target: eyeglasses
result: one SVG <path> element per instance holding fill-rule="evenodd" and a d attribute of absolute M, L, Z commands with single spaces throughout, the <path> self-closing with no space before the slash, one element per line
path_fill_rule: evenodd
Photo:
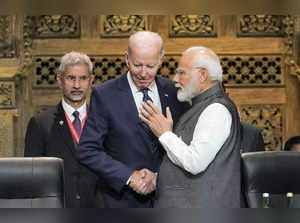
<path fill-rule="evenodd" d="M 90 76 L 84 75 L 85 76 L 81 76 L 78 78 L 76 76 L 72 75 L 63 75 L 63 77 L 66 81 L 75 83 L 78 79 L 79 81 L 80 82 L 86 82 L 90 80 Z"/>

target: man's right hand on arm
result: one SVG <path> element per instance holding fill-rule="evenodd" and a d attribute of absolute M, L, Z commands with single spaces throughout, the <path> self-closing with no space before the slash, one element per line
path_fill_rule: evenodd
<path fill-rule="evenodd" d="M 143 169 L 134 171 L 130 178 L 130 181 L 129 186 L 137 193 L 141 194 L 146 195 L 150 193 L 156 189 L 156 181 L 157 177 L 156 174 L 147 169 Z"/>

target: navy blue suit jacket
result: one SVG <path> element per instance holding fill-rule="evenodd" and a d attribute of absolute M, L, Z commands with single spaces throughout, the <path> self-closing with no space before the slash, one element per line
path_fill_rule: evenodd
<path fill-rule="evenodd" d="M 80 140 L 79 147 L 80 160 L 97 174 L 100 178 L 101 183 L 100 188 L 103 201 L 105 207 L 151 207 L 152 195 L 148 196 L 138 195 L 125 184 L 135 169 L 138 170 L 143 168 L 147 168 L 154 172 L 158 172 L 163 154 L 163 150 L 156 137 L 151 137 L 144 127 L 142 122 L 138 116 L 138 112 L 136 106 L 127 78 L 126 72 L 120 77 L 106 82 L 94 88 L 92 92 L 89 115 Z M 175 125 L 180 115 L 187 109 L 188 105 L 177 101 L 177 91 L 170 79 L 157 76 L 156 82 L 161 102 L 163 112 L 165 113 L 166 107 L 170 107 Z M 156 142 L 159 149 L 153 149 Z"/>

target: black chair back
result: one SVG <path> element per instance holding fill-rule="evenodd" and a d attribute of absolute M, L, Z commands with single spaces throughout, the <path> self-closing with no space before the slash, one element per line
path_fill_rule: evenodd
<path fill-rule="evenodd" d="M 242 154 L 242 167 L 244 182 L 244 191 L 248 207 L 255 208 L 263 207 L 263 200 L 262 193 L 269 193 L 270 207 L 279 208 L 283 208 L 288 207 L 288 200 L 286 196 L 287 192 L 292 192 L 294 195 L 292 202 L 292 207 L 300 207 L 300 153 L 298 152 L 274 151 L 266 152 L 260 152 L 246 153 Z"/>
<path fill-rule="evenodd" d="M 60 208 L 64 207 L 64 181 L 63 160 L 58 158 L 25 158 L 0 158 L 0 208 Z"/>

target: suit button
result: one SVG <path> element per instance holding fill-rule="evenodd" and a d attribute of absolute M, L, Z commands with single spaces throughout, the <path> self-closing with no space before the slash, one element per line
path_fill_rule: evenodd
<path fill-rule="evenodd" d="M 78 200 L 82 199 L 81 198 L 79 194 L 76 194 L 76 199 Z"/>

